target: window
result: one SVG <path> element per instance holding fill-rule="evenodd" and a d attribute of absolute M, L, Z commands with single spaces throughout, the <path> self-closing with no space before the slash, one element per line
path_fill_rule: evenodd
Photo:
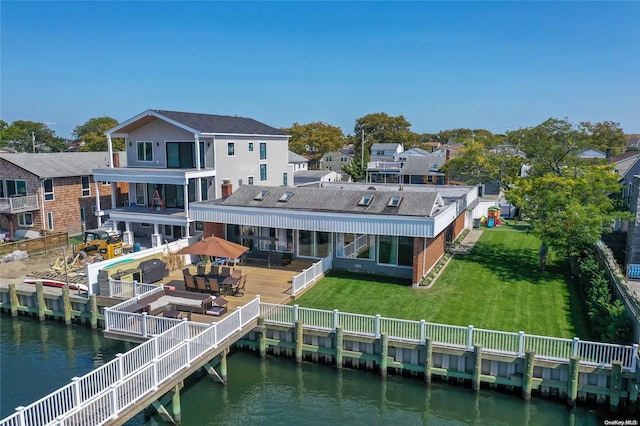
<path fill-rule="evenodd" d="M 53 186 L 53 182 L 51 178 L 47 179 L 46 179 L 42 182 L 44 194 L 44 199 L 45 201 L 49 201 L 54 200 Z"/>
<path fill-rule="evenodd" d="M 182 168 L 180 169 L 196 168 L 196 161 L 195 144 L 192 142 L 166 142 L 166 146 L 167 168 Z M 204 142 L 200 142 L 199 145 L 200 167 L 205 168 L 205 155 Z"/>
<path fill-rule="evenodd" d="M 260 160 L 266 160 L 267 158 L 267 147 L 265 142 L 260 142 Z"/>
<path fill-rule="evenodd" d="M 265 190 L 261 190 L 254 198 L 254 200 L 261 201 L 263 200 L 268 193 L 269 192 Z"/>
<path fill-rule="evenodd" d="M 90 196 L 90 177 L 88 176 L 82 176 L 81 179 L 82 193 L 82 197 L 86 197 Z"/>
<path fill-rule="evenodd" d="M 247 184 L 249 185 L 253 185 L 254 183 L 254 178 L 253 176 L 249 176 L 247 180 Z"/>
<path fill-rule="evenodd" d="M 267 165 L 265 164 L 260 164 L 260 181 L 266 181 L 267 179 Z"/>
<path fill-rule="evenodd" d="M 47 222 L 48 230 L 53 230 L 54 228 L 53 216 L 53 212 L 48 212 L 47 215 Z"/>
<path fill-rule="evenodd" d="M 248 150 L 249 152 L 253 152 L 254 150 L 254 146 L 253 142 L 249 142 L 248 145 Z"/>
<path fill-rule="evenodd" d="M 141 162 L 149 162 L 153 161 L 153 142 L 142 142 L 138 141 L 137 144 L 137 160 Z"/>
<path fill-rule="evenodd" d="M 22 213 L 18 215 L 18 222 L 19 226 L 25 227 L 29 227 L 33 226 L 33 214 L 31 213 Z"/>
<path fill-rule="evenodd" d="M 381 264 L 385 264 L 412 267 L 413 265 L 413 237 L 383 236 L 378 236 L 378 250 L 379 256 L 377 261 Z"/>
<path fill-rule="evenodd" d="M 195 230 L 198 231 L 204 231 L 204 222 L 198 221 L 196 221 L 195 224 Z"/>
<path fill-rule="evenodd" d="M 287 191 L 277 200 L 280 202 L 286 202 L 290 199 L 293 194 L 293 192 Z"/>
<path fill-rule="evenodd" d="M 26 180 L 6 180 L 7 190 L 7 197 L 18 196 L 27 196 L 26 187 Z"/>
<path fill-rule="evenodd" d="M 80 209 L 80 215 L 81 221 L 82 223 L 86 223 L 86 218 L 85 209 L 86 208 L 82 207 Z"/>
<path fill-rule="evenodd" d="M 111 184 L 111 182 L 105 181 L 103 183 L 102 181 L 102 186 L 110 186 Z"/>
<path fill-rule="evenodd" d="M 0 198 L 5 198 L 4 191 L 4 184 L 3 180 L 0 180 Z"/>
<path fill-rule="evenodd" d="M 359 206 L 369 206 L 374 197 L 373 195 L 365 195 L 359 200 L 358 205 Z"/>
<path fill-rule="evenodd" d="M 337 257 L 354 258 L 370 260 L 375 260 L 375 235 L 357 234 L 345 234 L 337 233 L 336 236 Z"/>
<path fill-rule="evenodd" d="M 283 173 L 283 186 L 288 186 L 288 175 L 285 171 L 285 173 Z"/>
<path fill-rule="evenodd" d="M 153 226 L 149 223 L 140 223 L 140 227 L 145 228 L 150 228 Z"/>
<path fill-rule="evenodd" d="M 403 197 L 401 196 L 391 196 L 387 205 L 387 206 L 392 207 L 398 207 Z"/>
<path fill-rule="evenodd" d="M 228 153 L 227 151 L 228 156 L 234 156 L 235 154 L 235 143 L 233 142 L 228 142 L 227 149 Z"/>

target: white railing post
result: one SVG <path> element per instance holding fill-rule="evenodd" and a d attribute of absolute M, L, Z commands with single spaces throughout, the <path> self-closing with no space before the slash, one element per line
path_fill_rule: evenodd
<path fill-rule="evenodd" d="M 153 359 L 155 360 L 159 357 L 158 348 L 158 338 L 154 338 L 153 341 Z"/>
<path fill-rule="evenodd" d="M 115 419 L 116 418 L 118 417 L 117 412 L 118 414 L 117 389 L 118 389 L 117 385 L 113 384 L 109 387 L 110 390 L 110 394 L 111 398 L 110 398 L 112 414 L 111 418 Z"/>
<path fill-rule="evenodd" d="M 71 379 L 71 381 L 73 384 L 73 389 L 74 393 L 75 401 L 74 407 L 78 407 L 82 402 L 81 398 L 80 385 L 80 378 L 76 376 Z"/>
<path fill-rule="evenodd" d="M 638 355 L 638 344 L 633 344 L 633 352 L 631 370 L 632 372 L 636 372 L 637 363 Z"/>
<path fill-rule="evenodd" d="M 214 347 L 218 347 L 217 327 L 217 324 L 212 324 L 213 330 L 213 341 Z"/>
<path fill-rule="evenodd" d="M 60 426 L 64 426 L 64 422 L 65 416 L 63 415 L 59 415 L 61 416 L 56 417 L 57 425 Z"/>
<path fill-rule="evenodd" d="M 419 338 L 420 344 L 424 344 L 426 340 L 426 321 L 424 320 L 420 320 L 420 334 Z"/>
<path fill-rule="evenodd" d="M 158 369 L 157 364 L 158 360 L 157 359 L 153 359 L 152 364 L 153 384 L 153 389 L 156 390 L 158 389 L 158 384 L 159 380 L 158 375 Z"/>
<path fill-rule="evenodd" d="M 21 426 L 26 426 L 25 418 L 24 417 L 24 413 L 25 407 L 23 406 L 19 406 L 15 408 L 15 410 L 18 414 L 18 418 L 19 424 Z"/>
<path fill-rule="evenodd" d="M 186 358 L 187 360 L 186 367 L 189 367 L 191 364 L 191 358 L 190 343 L 191 339 L 189 338 L 190 339 L 185 339 L 184 342 L 186 346 Z"/>
<path fill-rule="evenodd" d="M 143 312 L 141 316 L 141 332 L 143 337 L 146 337 L 147 335 L 147 323 L 146 319 L 147 317 L 147 313 L 145 312 Z"/>
<path fill-rule="evenodd" d="M 518 332 L 519 338 L 518 351 L 517 356 L 519 357 L 523 357 L 524 355 L 524 331 L 520 331 Z"/>
<path fill-rule="evenodd" d="M 123 354 L 119 353 L 115 355 L 117 361 L 118 369 L 118 376 L 117 381 L 120 382 L 124 377 L 123 355 Z"/>
<path fill-rule="evenodd" d="M 380 336 L 380 321 L 381 317 L 379 313 L 375 317 L 375 323 L 374 334 L 376 338 L 379 338 Z"/>
<path fill-rule="evenodd" d="M 239 306 L 237 309 L 239 318 L 239 324 L 237 329 L 239 330 L 241 329 L 243 325 L 242 314 L 242 310 L 243 306 Z"/>
<path fill-rule="evenodd" d="M 133 296 L 135 296 L 139 295 L 137 282 L 135 279 L 132 284 L 133 290 Z"/>
<path fill-rule="evenodd" d="M 339 317 L 338 310 L 336 309 L 334 309 L 333 314 L 333 331 L 335 332 L 336 329 L 339 324 Z"/>
<path fill-rule="evenodd" d="M 189 328 L 188 322 L 184 321 L 179 325 L 182 327 L 183 331 L 183 340 L 190 339 Z"/>
<path fill-rule="evenodd" d="M 293 322 L 295 323 L 298 319 L 298 306 L 296 303 L 293 307 Z"/>
<path fill-rule="evenodd" d="M 468 327 L 467 342 L 467 350 L 471 350 L 473 347 L 473 330 L 474 326 L 473 325 L 469 325 Z"/>
<path fill-rule="evenodd" d="M 104 325 L 105 331 L 109 331 L 111 329 L 110 325 L 111 319 L 111 312 L 110 308 L 106 307 L 104 309 L 104 320 L 105 318 Z"/>
<path fill-rule="evenodd" d="M 109 297 L 113 297 L 113 287 L 114 283 L 113 282 L 113 278 L 108 278 L 109 286 Z"/>
<path fill-rule="evenodd" d="M 573 342 L 573 347 L 572 354 L 573 356 L 577 356 L 579 348 L 579 342 L 580 342 L 578 337 L 574 337 Z"/>

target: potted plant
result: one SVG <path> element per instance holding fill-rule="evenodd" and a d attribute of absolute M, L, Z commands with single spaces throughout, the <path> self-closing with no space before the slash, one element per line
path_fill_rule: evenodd
<path fill-rule="evenodd" d="M 290 252 L 283 252 L 282 257 L 282 266 L 286 266 L 291 263 L 292 257 L 292 253 Z"/>

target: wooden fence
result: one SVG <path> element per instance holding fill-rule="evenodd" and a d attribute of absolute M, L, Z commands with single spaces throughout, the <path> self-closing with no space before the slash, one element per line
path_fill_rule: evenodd
<path fill-rule="evenodd" d="M 0 243 L 0 257 L 18 250 L 27 251 L 30 256 L 31 255 L 45 254 L 68 246 L 68 233 L 64 232 L 60 232 L 58 233 L 47 233 L 47 235 L 37 238 L 20 240 L 16 242 L 8 242 Z"/>

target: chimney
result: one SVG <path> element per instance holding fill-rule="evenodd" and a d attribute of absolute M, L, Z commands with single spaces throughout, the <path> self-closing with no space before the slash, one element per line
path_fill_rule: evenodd
<path fill-rule="evenodd" d="M 224 199 L 228 198 L 232 193 L 233 192 L 232 185 L 230 181 L 230 180 L 225 179 L 222 184 L 221 187 L 221 193 L 222 197 L 220 198 Z"/>
<path fill-rule="evenodd" d="M 112 163 L 114 168 L 120 167 L 119 157 L 119 153 L 117 152 L 113 152 L 112 157 Z"/>

